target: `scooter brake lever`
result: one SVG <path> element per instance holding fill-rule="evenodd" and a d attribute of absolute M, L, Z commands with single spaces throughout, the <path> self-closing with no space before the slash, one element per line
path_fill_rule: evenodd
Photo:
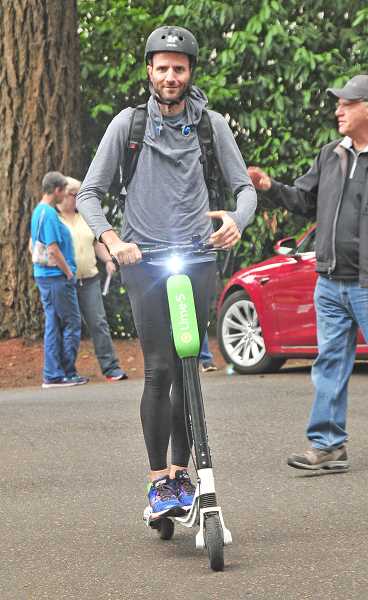
<path fill-rule="evenodd" d="M 111 259 L 113 263 L 118 270 L 120 270 L 120 264 L 118 260 L 115 256 L 111 255 Z"/>

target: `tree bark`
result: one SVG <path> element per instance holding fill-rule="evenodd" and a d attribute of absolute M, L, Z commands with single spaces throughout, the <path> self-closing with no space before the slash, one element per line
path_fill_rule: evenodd
<path fill-rule="evenodd" d="M 41 196 L 41 181 L 46 172 L 56 170 L 75 177 L 79 177 L 80 136 L 80 92 L 78 24 L 76 0 L 0 0 L 0 130 L 1 134 L 0 153 L 0 337 L 36 337 L 41 331 L 41 311 L 36 288 L 32 276 L 32 266 L 28 249 L 31 213 Z"/>

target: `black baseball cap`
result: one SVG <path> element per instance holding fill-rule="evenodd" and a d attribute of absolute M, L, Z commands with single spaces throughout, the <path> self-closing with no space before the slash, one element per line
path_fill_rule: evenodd
<path fill-rule="evenodd" d="M 368 75 L 364 74 L 355 76 L 347 82 L 343 88 L 328 88 L 326 92 L 330 95 L 350 101 L 359 100 L 368 100 Z"/>

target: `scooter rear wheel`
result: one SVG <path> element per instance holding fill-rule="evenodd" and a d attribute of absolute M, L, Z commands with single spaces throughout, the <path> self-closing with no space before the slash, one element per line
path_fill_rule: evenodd
<path fill-rule="evenodd" d="M 224 571 L 224 546 L 223 533 L 220 519 L 217 514 L 211 514 L 206 517 L 204 525 L 204 529 L 205 542 L 208 554 L 211 569 L 215 571 Z"/>
<path fill-rule="evenodd" d="M 160 521 L 160 525 L 158 529 L 159 533 L 161 539 L 166 540 L 167 540 L 171 539 L 174 533 L 174 524 L 173 520 L 164 517 Z"/>

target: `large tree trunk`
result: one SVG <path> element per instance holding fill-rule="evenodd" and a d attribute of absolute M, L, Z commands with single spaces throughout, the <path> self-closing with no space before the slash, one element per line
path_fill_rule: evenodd
<path fill-rule="evenodd" d="M 0 129 L 1 133 L 0 152 L 0 337 L 34 336 L 40 333 L 40 307 L 38 296 L 32 276 L 32 265 L 27 247 L 31 214 L 41 195 L 41 183 L 43 175 L 48 171 L 57 170 L 75 177 L 79 177 L 80 133 L 79 44 L 76 0 L 0 0 Z"/>

